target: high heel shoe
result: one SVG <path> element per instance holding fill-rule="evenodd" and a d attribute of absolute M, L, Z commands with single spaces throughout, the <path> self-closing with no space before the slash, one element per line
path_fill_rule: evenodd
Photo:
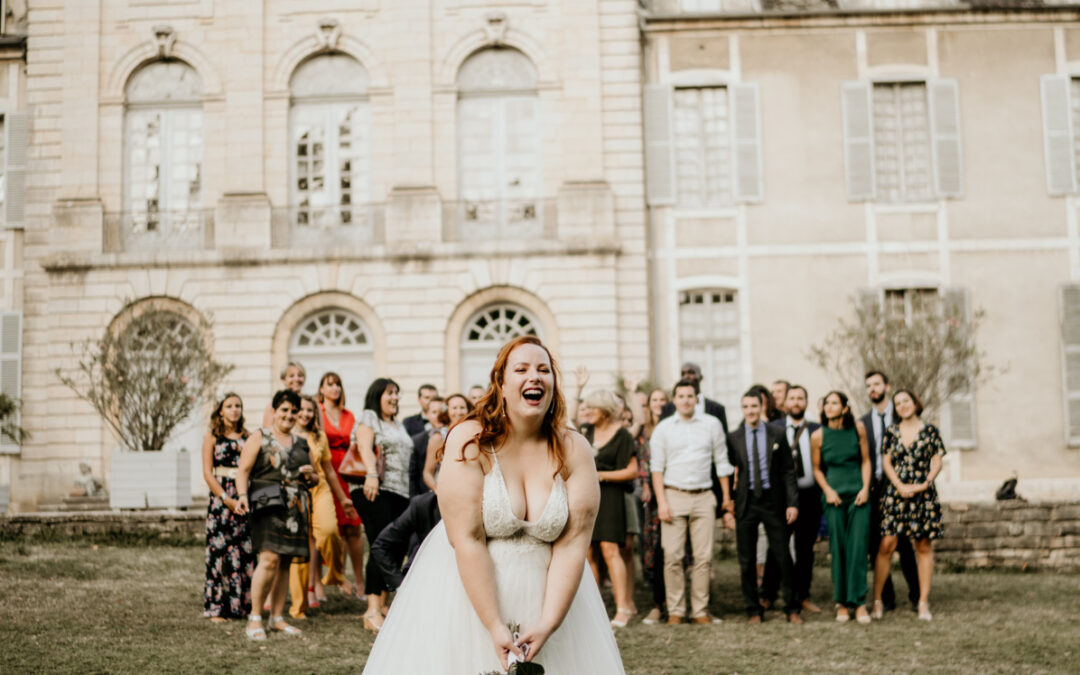
<path fill-rule="evenodd" d="M 319 608 L 321 603 L 319 599 L 316 595 L 313 587 L 309 586 L 307 590 L 307 602 L 308 608 L 313 609 Z"/>
<path fill-rule="evenodd" d="M 363 629 L 378 633 L 381 628 L 383 620 L 381 614 L 378 612 L 368 612 L 363 615 Z"/>
<path fill-rule="evenodd" d="M 874 600 L 873 604 L 873 608 L 871 614 L 871 618 L 875 620 L 879 620 L 883 619 L 884 613 L 884 603 L 880 600 Z"/>
<path fill-rule="evenodd" d="M 611 621 L 611 626 L 618 628 L 626 627 L 633 613 L 629 609 L 621 608 L 617 608 L 616 614 Z M 620 616 L 624 616 L 626 618 L 619 619 Z"/>

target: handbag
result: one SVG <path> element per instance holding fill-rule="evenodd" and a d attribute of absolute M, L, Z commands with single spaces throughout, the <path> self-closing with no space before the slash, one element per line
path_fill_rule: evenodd
<path fill-rule="evenodd" d="M 285 495 L 282 485 L 278 483 L 267 483 L 251 490 L 249 494 L 249 504 L 253 514 L 263 515 L 272 511 L 283 510 L 286 505 Z"/>
<path fill-rule="evenodd" d="M 361 457 L 358 449 L 354 448 L 345 454 L 336 472 L 348 483 L 362 483 L 366 478 L 368 471 Z M 384 481 L 385 471 L 385 457 L 380 446 L 375 444 L 376 466 L 376 474 L 380 482 Z"/>

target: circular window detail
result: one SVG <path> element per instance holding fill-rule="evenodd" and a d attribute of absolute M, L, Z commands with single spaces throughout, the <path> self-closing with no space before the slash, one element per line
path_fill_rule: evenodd
<path fill-rule="evenodd" d="M 537 335 L 536 322 L 520 308 L 512 305 L 496 305 L 483 310 L 468 323 L 465 336 L 465 343 L 495 343 L 500 346 L 509 340 L 524 335 Z"/>
<path fill-rule="evenodd" d="M 299 362 L 308 372 L 303 392 L 314 394 L 323 374 L 330 371 L 337 373 L 342 379 L 343 388 L 354 397 L 362 394 L 374 376 L 374 349 L 367 327 L 361 318 L 346 310 L 338 308 L 322 310 L 307 317 L 298 324 L 292 335 L 288 355 L 288 360 Z"/>
<path fill-rule="evenodd" d="M 315 315 L 306 320 L 295 333 L 293 344 L 294 350 L 322 350 L 319 348 L 357 347 L 370 350 L 370 343 L 365 326 L 359 318 L 343 310 L 328 310 Z"/>

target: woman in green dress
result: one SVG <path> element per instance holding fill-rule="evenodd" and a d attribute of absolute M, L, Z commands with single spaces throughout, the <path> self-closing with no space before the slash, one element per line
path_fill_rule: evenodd
<path fill-rule="evenodd" d="M 933 565 L 932 540 L 943 536 L 942 512 L 934 484 L 935 479 L 941 470 L 945 448 L 937 428 L 920 420 L 923 407 L 918 397 L 909 389 L 900 389 L 893 394 L 893 403 L 899 423 L 891 426 L 884 432 L 882 446 L 882 469 L 889 482 L 882 496 L 882 538 L 875 563 L 874 618 L 882 618 L 884 608 L 881 597 L 899 535 L 906 536 L 914 545 L 918 572 L 920 597 L 918 604 L 918 619 L 931 621 L 928 601 Z"/>
<path fill-rule="evenodd" d="M 858 622 L 864 624 L 871 622 L 866 608 L 869 528 L 870 523 L 869 492 L 871 466 L 864 424 L 854 419 L 845 394 L 834 390 L 825 396 L 822 426 L 811 435 L 811 450 L 814 476 L 823 493 L 824 511 L 829 533 L 832 575 L 838 622 L 848 622 L 852 608 Z"/>
<path fill-rule="evenodd" d="M 301 404 L 299 394 L 287 389 L 276 392 L 272 401 L 272 426 L 255 431 L 245 443 L 240 458 L 236 483 L 239 496 L 239 508 L 245 513 L 251 510 L 252 549 L 257 553 L 257 565 L 252 578 L 252 613 L 248 618 L 246 634 L 251 640 L 266 640 L 261 611 L 265 599 L 269 596 L 271 612 L 270 629 L 289 635 L 298 635 L 300 630 L 284 622 L 283 614 L 289 578 L 289 569 L 292 559 L 307 560 L 308 554 L 310 487 L 319 481 L 306 439 L 291 433 Z"/>

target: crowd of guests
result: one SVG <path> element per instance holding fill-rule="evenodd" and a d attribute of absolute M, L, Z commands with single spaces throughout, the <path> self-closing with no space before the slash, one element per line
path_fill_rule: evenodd
<path fill-rule="evenodd" d="M 942 535 L 941 510 L 934 486 L 945 451 L 938 429 L 920 420 L 923 405 L 910 389 L 891 390 L 886 374 L 874 370 L 865 376 L 870 412 L 856 420 L 845 392 L 832 391 L 818 401 L 818 423 L 809 419 L 807 389 L 782 380 L 750 388 L 741 398 L 742 422 L 730 430 L 724 406 L 700 395 L 701 369 L 687 362 L 672 390 L 640 391 L 635 377 L 624 376 L 625 397 L 609 389 L 587 390 L 589 371 L 578 368 L 576 395 L 568 402 L 570 420 L 593 446 L 601 496 L 588 561 L 598 582 L 609 582 L 615 602 L 613 627 L 625 627 L 635 618 L 636 538 L 643 578 L 651 591 L 653 604 L 642 623 L 715 623 L 709 611 L 711 568 L 717 523 L 735 532 L 741 589 L 749 622 L 758 624 L 775 604 L 792 623 L 802 623 L 801 611 L 821 612 L 811 599 L 815 541 L 828 534 L 837 621 L 872 622 L 897 605 L 890 573 L 894 553 L 898 552 L 910 602 L 920 619 L 931 620 L 928 601 L 933 565 L 932 540 Z M 417 391 L 418 414 L 398 420 L 401 389 L 392 379 L 380 378 L 369 384 L 359 416 L 346 408 L 344 383 L 336 372 L 322 374 L 315 397 L 301 394 L 308 374 L 294 361 L 281 372 L 283 388 L 274 395 L 257 430 L 247 430 L 240 396 L 226 393 L 214 408 L 203 447 L 204 477 L 211 491 L 207 520 L 204 614 L 214 621 L 246 617 L 248 638 L 265 641 L 267 629 L 295 636 L 301 630 L 285 620 L 286 597 L 292 597 L 288 613 L 293 620 L 322 605 L 329 585 L 366 602 L 363 627 L 378 632 L 388 609 L 388 594 L 399 586 L 419 545 L 441 519 L 436 497 L 443 442 L 450 427 L 467 417 L 486 390 L 481 386 L 443 398 L 432 384 Z M 868 606 L 867 570 L 873 570 L 873 593 Z M 356 585 L 345 575 L 348 558 Z"/>

